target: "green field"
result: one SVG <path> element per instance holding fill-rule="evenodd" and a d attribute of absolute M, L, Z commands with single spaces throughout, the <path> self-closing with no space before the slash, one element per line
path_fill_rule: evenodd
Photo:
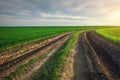
<path fill-rule="evenodd" d="M 95 33 L 101 37 L 108 40 L 113 42 L 117 44 L 120 44 L 120 28 L 118 27 L 85 27 L 7 27 L 5 28 L 1 27 L 0 30 L 0 50 L 8 49 L 28 43 L 42 39 L 56 35 L 60 34 L 65 32 L 76 31 L 73 35 L 70 36 L 68 40 L 64 42 L 60 48 L 51 56 L 50 57 L 44 64 L 41 68 L 41 69 L 36 75 L 35 73 L 34 79 L 37 80 L 41 79 L 44 80 L 57 80 L 60 69 L 64 64 L 66 57 L 70 50 L 72 45 L 75 40 L 76 38 L 77 40 L 78 35 L 85 31 L 90 30 L 95 30 Z M 0 78 L 0 80 L 11 80 L 15 78 L 17 76 L 25 71 L 26 71 L 27 68 L 31 67 L 31 65 L 33 65 L 42 58 L 34 57 L 29 60 L 29 61 L 24 64 L 20 65 L 17 69 L 10 73 L 9 75 L 2 78 Z M 81 42 L 80 44 L 82 44 Z"/>
<path fill-rule="evenodd" d="M 7 28 L 1 27 L 0 30 L 0 50 L 6 49 L 9 48 L 13 48 L 13 47 L 21 45 L 27 43 L 34 41 L 39 40 L 43 38 L 45 38 L 51 36 L 56 35 L 60 33 L 71 31 L 77 30 L 88 29 L 88 27 L 21 27 L 23 28 L 19 27 L 5 27 Z"/>
<path fill-rule="evenodd" d="M 29 43 L 35 41 L 48 37 L 62 33 L 76 30 L 84 30 L 93 29 L 97 29 L 96 32 L 100 35 L 118 44 L 119 43 L 120 45 L 120 35 L 119 31 L 120 33 L 120 28 L 107 28 L 107 30 L 105 27 L 99 27 L 100 28 L 105 28 L 105 29 L 98 29 L 98 27 L 92 27 L 88 26 L 90 27 L 85 26 L 81 27 L 0 27 L 0 51 L 2 50 L 11 48 L 22 45 L 23 44 Z"/>
<path fill-rule="evenodd" d="M 100 35 L 102 37 L 115 43 L 120 45 L 120 28 L 118 27 L 116 28 L 112 28 L 102 29 L 96 30 L 96 33 Z"/>

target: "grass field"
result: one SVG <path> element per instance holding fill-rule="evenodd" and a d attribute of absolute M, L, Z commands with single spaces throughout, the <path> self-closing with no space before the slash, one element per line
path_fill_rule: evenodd
<path fill-rule="evenodd" d="M 120 45 L 120 28 L 119 27 L 117 28 L 112 28 L 102 29 L 96 30 L 96 34 L 97 32 L 98 34 L 106 39 L 107 39 L 115 43 Z"/>
<path fill-rule="evenodd" d="M 43 38 L 55 35 L 61 33 L 71 31 L 77 30 L 88 29 L 88 27 L 83 28 L 85 27 L 38 27 L 40 28 L 36 27 L 34 28 L 33 26 L 32 28 L 30 27 L 26 28 L 28 27 L 19 28 L 21 27 L 8 28 L 10 27 L 5 28 L 1 27 L 3 28 L 0 28 L 0 50 L 1 50 L 5 49 L 10 48 L 21 45 L 22 44 L 28 43 L 33 41 L 42 39 Z"/>

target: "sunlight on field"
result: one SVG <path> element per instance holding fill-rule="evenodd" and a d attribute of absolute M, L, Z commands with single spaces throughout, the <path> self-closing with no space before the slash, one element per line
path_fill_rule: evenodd
<path fill-rule="evenodd" d="M 120 44 L 120 28 L 109 28 L 105 29 L 102 29 L 96 30 L 97 33 L 107 39 L 118 44 Z"/>

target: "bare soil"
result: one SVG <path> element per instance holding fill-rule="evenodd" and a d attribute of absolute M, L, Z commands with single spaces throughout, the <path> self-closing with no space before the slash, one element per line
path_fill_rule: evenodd
<path fill-rule="evenodd" d="M 104 75 L 108 78 L 106 79 L 113 80 L 119 80 L 120 78 L 120 67 L 118 61 L 118 60 L 120 60 L 120 55 L 119 54 L 120 49 L 117 45 L 111 46 L 109 45 L 114 45 L 112 43 L 108 41 L 106 42 L 105 40 L 102 42 L 101 43 L 99 39 L 101 38 L 94 38 L 96 37 L 92 35 L 91 32 L 88 32 L 87 35 L 89 36 L 87 36 L 91 44 L 91 45 L 95 50 L 100 61 L 101 65 L 100 65 L 104 73 Z M 116 59 L 112 56 L 116 56 L 116 54 L 119 58 L 119 59 L 117 58 Z M 108 45 L 104 46 L 103 45 L 105 44 L 108 43 Z M 109 50 L 106 50 L 106 48 L 108 48 L 109 46 Z M 96 39 L 96 41 L 93 40 Z M 99 41 L 99 45 L 98 43 Z M 118 53 L 116 53 L 117 51 Z M 116 48 L 118 49 L 115 49 Z"/>
<path fill-rule="evenodd" d="M 64 65 L 62 65 L 59 71 L 58 78 L 58 80 L 72 80 L 72 79 L 74 75 L 74 65 L 73 67 L 75 54 L 76 52 L 74 51 L 76 51 L 74 47 L 76 47 L 77 41 L 76 39 L 72 46 L 68 54 L 67 55 L 66 59 L 65 57 Z"/>
<path fill-rule="evenodd" d="M 118 65 L 120 66 L 120 46 L 112 42 L 105 39 L 98 35 L 93 31 L 89 33 L 89 36 L 91 36 L 92 41 L 96 42 L 94 43 L 98 45 L 108 53 L 117 64 Z"/>

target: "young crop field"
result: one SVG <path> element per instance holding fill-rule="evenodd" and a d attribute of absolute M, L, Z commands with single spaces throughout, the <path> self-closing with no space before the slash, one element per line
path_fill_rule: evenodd
<path fill-rule="evenodd" d="M 0 30 L 0 80 L 120 80 L 120 28 L 118 27 L 92 27 L 88 26 L 78 27 L 62 27 L 58 26 L 60 27 L 1 27 Z"/>
<path fill-rule="evenodd" d="M 115 43 L 120 45 L 120 28 L 107 28 L 109 29 L 104 29 L 96 30 L 96 34 L 97 32 L 98 34 L 106 39 L 107 39 Z"/>
<path fill-rule="evenodd" d="M 30 28 L 31 27 L 27 28 L 26 27 L 24 28 L 19 28 L 21 27 L 14 28 L 10 28 L 6 27 L 8 28 L 0 28 L 0 50 L 7 49 L 5 48 L 10 48 L 21 45 L 22 44 L 28 43 L 33 41 L 42 39 L 48 37 L 59 34 L 60 33 L 71 31 L 78 30 L 86 29 L 87 27 L 86 28 L 80 27 L 82 28 L 76 27 L 77 28 L 70 27 L 72 28 L 57 27 L 53 27 L 49 28 L 49 27 L 33 28 L 34 27 Z"/>

